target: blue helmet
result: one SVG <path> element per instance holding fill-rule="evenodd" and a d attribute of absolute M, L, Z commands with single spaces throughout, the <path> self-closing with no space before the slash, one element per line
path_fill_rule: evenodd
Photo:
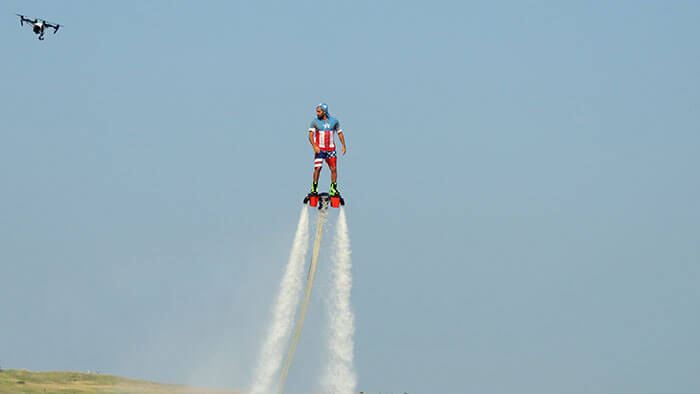
<path fill-rule="evenodd" d="M 324 102 L 320 102 L 315 108 L 321 108 L 327 116 L 330 116 L 328 109 L 328 105 Z"/>

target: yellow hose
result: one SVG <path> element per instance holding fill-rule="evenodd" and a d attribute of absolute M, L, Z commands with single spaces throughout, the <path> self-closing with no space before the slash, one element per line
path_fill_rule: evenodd
<path fill-rule="evenodd" d="M 311 292 L 313 285 L 322 236 L 323 227 L 326 221 L 327 215 L 327 207 L 319 210 L 315 240 L 312 254 L 312 258 L 307 279 L 305 291 L 299 315 L 284 367 L 281 374 L 280 381 L 277 393 L 282 394 L 286 380 L 296 349 L 298 343 L 305 318 L 307 309 L 310 299 Z"/>

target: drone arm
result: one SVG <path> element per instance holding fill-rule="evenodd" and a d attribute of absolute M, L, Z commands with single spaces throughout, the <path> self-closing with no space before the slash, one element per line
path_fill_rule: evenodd
<path fill-rule="evenodd" d="M 54 24 L 56 25 L 46 22 L 45 23 L 46 26 L 54 29 L 54 33 L 55 35 L 61 26 L 60 24 Z"/>

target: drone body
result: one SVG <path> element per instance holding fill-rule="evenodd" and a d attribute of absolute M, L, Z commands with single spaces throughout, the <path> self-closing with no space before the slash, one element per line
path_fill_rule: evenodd
<path fill-rule="evenodd" d="M 20 17 L 20 24 L 23 26 L 26 21 L 31 24 L 33 32 L 38 35 L 38 40 L 44 40 L 44 34 L 47 27 L 54 29 L 54 34 L 56 33 L 61 25 L 51 23 L 45 20 L 37 18 L 31 19 L 24 16 L 20 14 L 15 14 Z"/>

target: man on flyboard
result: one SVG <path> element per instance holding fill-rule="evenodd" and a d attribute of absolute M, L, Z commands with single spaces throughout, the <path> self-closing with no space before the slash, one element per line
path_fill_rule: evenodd
<path fill-rule="evenodd" d="M 329 197 L 341 197 L 337 185 L 337 159 L 334 136 L 337 134 L 342 146 L 342 150 L 343 156 L 346 152 L 346 146 L 342 130 L 337 119 L 329 115 L 328 104 L 322 102 L 316 106 L 316 117 L 311 123 L 309 130 L 309 140 L 315 153 L 314 160 L 313 184 L 309 196 L 318 195 L 318 181 L 324 160 L 329 166 L 331 173 L 331 181 L 329 193 Z"/>

